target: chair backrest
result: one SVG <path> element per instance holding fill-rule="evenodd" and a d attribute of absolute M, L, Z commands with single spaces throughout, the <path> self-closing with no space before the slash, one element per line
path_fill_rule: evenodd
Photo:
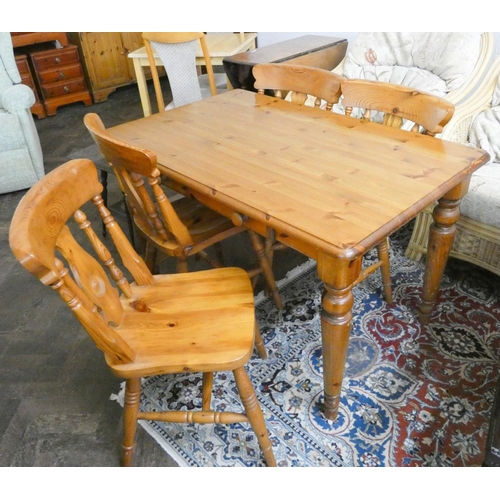
<path fill-rule="evenodd" d="M 472 141 L 469 133 L 472 133 L 471 127 L 478 115 L 488 111 L 493 107 L 500 106 L 500 56 L 497 56 L 484 78 L 475 90 L 473 95 L 467 101 L 466 105 L 459 107 L 442 134 L 441 138 L 464 144 Z M 494 133 L 494 129 L 490 132 Z"/>
<path fill-rule="evenodd" d="M 143 38 L 151 69 L 157 100 L 159 112 L 165 111 L 165 106 L 157 69 L 154 60 L 154 51 L 160 59 L 166 71 L 172 93 L 174 107 L 185 105 L 202 99 L 196 64 L 196 50 L 200 44 L 209 81 L 211 94 L 215 95 L 217 93 L 214 75 L 204 33 L 200 32 L 143 32 Z"/>
<path fill-rule="evenodd" d="M 291 94 L 291 101 L 300 104 L 304 104 L 310 94 L 316 98 L 314 104 L 315 107 L 320 107 L 323 99 L 326 103 L 326 109 L 331 110 L 333 104 L 337 103 L 341 95 L 340 84 L 346 79 L 341 76 L 323 69 L 298 65 L 284 64 L 258 64 L 253 69 L 253 73 L 255 80 L 254 86 L 258 91 L 258 93 L 263 94 L 265 90 L 273 90 L 275 97 L 284 98 L 289 91 Z"/>
<path fill-rule="evenodd" d="M 342 68 L 335 68 L 336 72 L 340 71 L 347 79 L 366 79 L 407 86 L 444 97 L 452 103 L 457 104 L 468 95 L 483 77 L 488 68 L 495 45 L 493 34 L 489 32 L 364 32 L 358 34 L 356 38 L 349 46 Z"/>
<path fill-rule="evenodd" d="M 135 251 L 103 203 L 101 195 L 103 188 L 99 181 L 95 165 L 88 159 L 71 160 L 53 170 L 35 184 L 21 200 L 12 218 L 9 235 L 10 246 L 18 261 L 44 284 L 56 290 L 102 351 L 117 363 L 128 363 L 136 357 L 133 351 L 114 329 L 124 318 L 124 306 L 117 289 L 121 291 L 127 303 L 134 308 L 142 306 L 134 298 L 134 286 L 130 285 L 123 272 L 116 264 L 110 252 L 93 230 L 89 219 L 81 207 L 91 200 L 105 224 L 123 264 L 139 286 L 153 284 L 153 277 L 141 258 Z M 85 240 L 86 235 L 98 259 L 88 253 L 78 241 Z M 79 226 L 85 236 L 77 230 Z M 75 224 L 69 220 L 73 216 Z"/>
<path fill-rule="evenodd" d="M 160 172 L 157 167 L 157 159 L 155 154 L 151 151 L 133 146 L 112 138 L 106 130 L 99 116 L 94 113 L 89 113 L 84 118 L 84 123 L 103 155 L 115 172 L 132 214 L 135 224 L 145 237 L 165 248 L 170 247 L 172 251 L 180 246 L 185 246 L 193 244 L 193 240 L 186 226 L 182 223 L 160 185 Z"/>
<path fill-rule="evenodd" d="M 442 132 L 443 128 L 452 117 L 455 109 L 454 105 L 442 98 L 407 87 L 393 84 L 364 80 L 346 80 L 340 85 L 343 97 L 342 103 L 347 115 L 351 115 L 354 108 L 359 108 L 362 113 L 363 119 L 371 120 L 373 110 L 383 114 L 382 124 L 401 128 L 404 119 L 414 123 L 412 131 L 419 132 L 421 127 L 425 130 L 421 131 L 433 136 Z"/>

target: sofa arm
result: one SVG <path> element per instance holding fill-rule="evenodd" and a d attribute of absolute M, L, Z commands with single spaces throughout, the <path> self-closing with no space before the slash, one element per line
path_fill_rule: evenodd
<path fill-rule="evenodd" d="M 1 97 L 1 105 L 7 112 L 14 113 L 31 108 L 31 106 L 36 102 L 35 96 L 31 88 L 23 84 L 18 84 L 4 90 Z"/>

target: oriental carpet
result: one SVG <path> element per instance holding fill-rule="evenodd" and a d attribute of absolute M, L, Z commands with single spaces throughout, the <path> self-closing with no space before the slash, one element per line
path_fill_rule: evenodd
<path fill-rule="evenodd" d="M 495 389 L 500 373 L 500 278 L 469 264 L 450 259 L 441 287 L 441 292 L 429 325 L 421 329 L 414 312 L 420 294 L 424 264 L 404 258 L 410 229 L 404 228 L 391 237 L 391 262 L 394 304 L 389 306 L 382 296 L 379 272 L 356 287 L 353 323 L 338 420 L 332 423 L 323 418 L 320 409 L 322 398 L 322 377 L 320 311 L 322 285 L 317 277 L 315 263 L 311 261 L 290 273 L 279 285 L 285 308 L 279 315 L 271 299 L 261 296 L 256 298 L 258 320 L 269 357 L 262 361 L 257 355 L 246 365 L 265 416 L 278 466 L 288 467 L 301 466 L 481 466 Z M 248 424 L 218 425 L 180 425 L 155 422 L 140 423 L 181 466 L 238 466 L 251 467 L 264 465 L 255 436 Z M 142 406 L 147 411 L 194 408 L 201 400 L 201 374 L 161 376 L 143 380 Z M 214 379 L 213 409 L 242 411 L 231 373 L 220 373 Z M 113 398 L 123 399 L 123 393 Z"/>

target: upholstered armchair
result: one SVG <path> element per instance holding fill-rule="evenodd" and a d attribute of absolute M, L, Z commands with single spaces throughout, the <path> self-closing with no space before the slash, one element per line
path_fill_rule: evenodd
<path fill-rule="evenodd" d="M 44 175 L 43 158 L 39 138 L 30 109 L 36 100 L 32 90 L 27 86 L 21 83 L 21 78 L 16 65 L 10 33 L 1 31 L 0 36 L 0 193 L 6 193 L 31 187 L 38 180 Z"/>
<path fill-rule="evenodd" d="M 458 110 L 443 132 L 442 139 L 463 143 L 470 143 L 484 149 L 490 154 L 491 160 L 472 175 L 468 193 L 462 201 L 460 208 L 461 215 L 456 225 L 457 229 L 450 256 L 476 264 L 500 276 L 500 80 L 500 57 L 491 66 L 488 73 L 476 90 L 466 106 Z M 410 242 L 405 255 L 417 261 L 426 253 L 428 232 L 432 219 L 433 205 L 417 216 Z"/>

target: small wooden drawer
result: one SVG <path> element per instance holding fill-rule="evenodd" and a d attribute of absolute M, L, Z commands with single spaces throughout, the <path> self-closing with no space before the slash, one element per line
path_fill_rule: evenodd
<path fill-rule="evenodd" d="M 79 58 L 77 48 L 74 44 L 63 48 L 48 50 L 32 53 L 31 58 L 34 66 L 38 72 L 54 69 L 74 64 L 79 64 Z"/>
<path fill-rule="evenodd" d="M 83 78 L 71 80 L 44 85 L 42 89 L 46 99 L 67 95 L 72 93 L 86 90 L 86 86 L 85 82 Z"/>
<path fill-rule="evenodd" d="M 83 72 L 80 64 L 74 64 L 66 66 L 39 72 L 39 78 L 41 85 L 51 84 L 52 83 L 75 79 L 79 78 L 83 78 Z"/>

